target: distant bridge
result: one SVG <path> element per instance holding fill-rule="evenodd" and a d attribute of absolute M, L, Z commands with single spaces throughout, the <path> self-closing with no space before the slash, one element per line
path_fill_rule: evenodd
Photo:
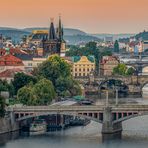
<path fill-rule="evenodd" d="M 125 84 L 127 86 L 128 86 L 129 91 L 127 92 L 130 94 L 142 94 L 142 89 L 147 83 L 148 85 L 148 75 L 141 75 L 137 76 L 99 76 L 91 78 L 77 78 L 77 79 L 82 85 L 87 86 L 85 85 L 90 85 L 94 83 L 96 83 L 98 87 L 98 89 L 106 82 L 110 81 L 111 80 L 119 80 Z M 95 87 L 94 90 L 96 89 Z"/>

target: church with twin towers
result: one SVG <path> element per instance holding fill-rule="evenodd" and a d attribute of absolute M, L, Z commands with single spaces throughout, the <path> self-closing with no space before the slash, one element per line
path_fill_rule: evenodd
<path fill-rule="evenodd" d="M 59 16 L 59 20 L 57 28 L 55 30 L 54 24 L 54 20 L 52 17 L 50 20 L 50 25 L 48 33 L 48 36 L 44 37 L 42 41 L 43 48 L 45 53 L 48 54 L 58 54 L 62 57 L 65 56 L 66 47 L 66 43 L 63 37 L 63 32 L 64 34 L 63 27 L 61 20 L 61 16 Z"/>
<path fill-rule="evenodd" d="M 52 17 L 50 20 L 50 25 L 49 29 L 45 30 L 34 30 L 28 39 L 28 43 L 31 43 L 29 44 L 37 47 L 37 52 L 42 53 L 41 55 L 48 56 L 53 54 L 57 54 L 63 57 L 65 56 L 66 48 L 66 43 L 63 37 L 64 34 L 63 27 L 61 20 L 61 16 L 59 16 L 58 24 L 56 28 L 55 28 L 54 24 L 54 20 Z"/>

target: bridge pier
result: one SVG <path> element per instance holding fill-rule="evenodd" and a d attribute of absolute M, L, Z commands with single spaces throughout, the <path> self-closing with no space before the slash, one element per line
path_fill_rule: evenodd
<path fill-rule="evenodd" d="M 104 115 L 103 119 L 102 132 L 102 137 L 103 141 L 105 140 L 120 139 L 121 139 L 122 135 L 122 125 L 121 121 L 120 123 L 113 123 L 113 118 L 112 113 L 111 109 L 112 111 L 111 107 L 106 107 L 104 110 L 104 114 L 102 115 Z"/>

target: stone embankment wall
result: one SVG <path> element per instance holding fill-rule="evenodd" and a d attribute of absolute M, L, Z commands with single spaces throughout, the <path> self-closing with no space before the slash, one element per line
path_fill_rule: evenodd
<path fill-rule="evenodd" d="M 8 133 L 11 132 L 19 130 L 19 125 L 16 123 L 12 123 L 10 118 L 0 118 L 0 134 Z"/>

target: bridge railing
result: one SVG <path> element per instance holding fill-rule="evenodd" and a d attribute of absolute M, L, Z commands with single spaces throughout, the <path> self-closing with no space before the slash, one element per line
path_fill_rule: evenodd
<path fill-rule="evenodd" d="M 29 106 L 17 107 L 11 108 L 13 107 L 9 107 L 8 106 L 7 111 L 14 112 L 27 112 L 31 111 L 31 112 L 48 111 L 76 111 L 74 112 L 81 111 L 103 111 L 106 106 L 104 105 L 98 105 L 96 106 Z M 132 110 L 143 111 L 147 110 L 148 112 L 148 105 L 143 105 L 139 104 L 141 105 L 135 104 L 124 104 L 122 105 L 110 105 L 108 106 L 112 108 L 112 110 L 121 111 L 119 110 L 130 111 Z"/>

